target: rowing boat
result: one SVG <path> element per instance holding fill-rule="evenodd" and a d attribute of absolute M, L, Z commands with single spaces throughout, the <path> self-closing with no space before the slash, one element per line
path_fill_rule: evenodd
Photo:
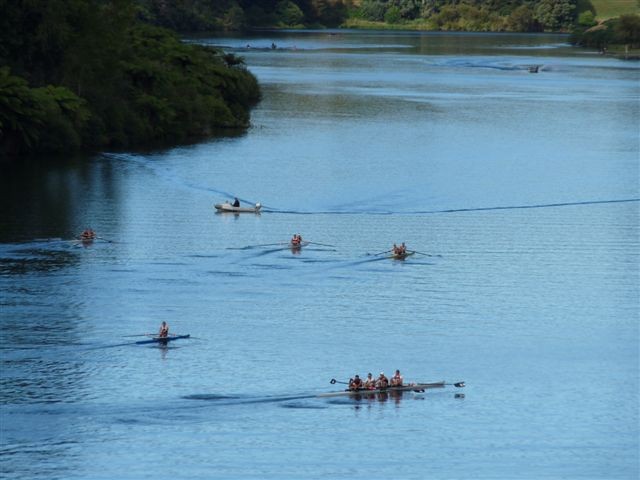
<path fill-rule="evenodd" d="M 166 344 L 170 341 L 179 339 L 183 339 L 190 338 L 189 334 L 184 335 L 170 335 L 166 337 L 161 337 L 156 335 L 150 336 L 150 338 L 144 340 L 136 341 L 136 344 L 150 344 L 155 343 Z"/>
<path fill-rule="evenodd" d="M 403 260 L 409 256 L 410 256 L 417 252 L 412 251 L 408 251 L 404 253 L 396 253 L 392 254 L 387 258 L 399 260 Z"/>
<path fill-rule="evenodd" d="M 301 241 L 303 242 L 297 243 L 289 242 L 289 247 L 293 250 L 301 249 L 304 246 L 308 246 L 310 242 L 306 241 Z"/>
<path fill-rule="evenodd" d="M 261 203 L 257 203 L 252 207 L 236 207 L 228 202 L 225 202 L 221 204 L 215 204 L 214 207 L 220 212 L 245 213 L 259 213 L 261 207 Z"/>
<path fill-rule="evenodd" d="M 349 397 L 366 396 L 380 394 L 395 393 L 399 393 L 411 391 L 418 392 L 422 392 L 428 389 L 443 388 L 445 387 L 445 381 L 429 383 L 420 383 L 411 385 L 407 385 L 399 387 L 389 387 L 385 389 L 368 389 L 348 390 L 320 394 L 317 396 L 321 398 L 334 397 L 343 397 L 347 396 Z"/>

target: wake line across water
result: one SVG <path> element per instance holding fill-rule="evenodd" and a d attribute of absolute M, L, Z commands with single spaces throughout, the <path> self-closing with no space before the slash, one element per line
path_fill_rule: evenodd
<path fill-rule="evenodd" d="M 359 210 L 349 211 L 345 210 L 331 211 L 312 211 L 284 210 L 267 207 L 263 207 L 263 212 L 284 214 L 307 215 L 424 215 L 448 213 L 507 210 L 564 207 L 575 206 L 583 206 L 605 204 L 640 202 L 640 198 L 634 198 L 630 199 L 597 200 L 568 202 L 560 202 L 544 204 L 519 205 L 505 206 L 473 207 L 465 207 L 435 210 L 375 211 L 365 211 Z"/>
<path fill-rule="evenodd" d="M 274 207 L 263 204 L 260 212 L 300 215 L 426 215 L 448 213 L 475 212 L 543 208 L 552 208 L 574 206 L 583 206 L 605 204 L 640 202 L 640 198 L 631 198 L 629 199 L 591 200 L 568 202 L 557 202 L 541 204 L 474 207 L 466 207 L 432 210 L 406 210 L 402 211 L 392 210 L 321 210 L 317 211 L 309 210 L 291 210 Z M 144 156 L 139 156 L 130 154 L 108 153 L 102 153 L 103 158 L 130 162 L 150 169 L 160 176 L 174 183 L 180 184 L 183 188 L 212 193 L 223 196 L 229 199 L 237 197 L 243 204 L 254 205 L 258 202 L 243 198 L 221 189 L 199 185 L 192 182 L 182 182 L 173 175 L 171 170 L 164 170 L 153 164 L 146 161 Z"/>

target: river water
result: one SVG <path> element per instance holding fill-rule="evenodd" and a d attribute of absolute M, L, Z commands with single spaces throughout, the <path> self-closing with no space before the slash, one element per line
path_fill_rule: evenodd
<path fill-rule="evenodd" d="M 111 152 L 87 158 L 43 159 L 2 166 L 0 199 L 1 387 L 0 471 L 5 479 L 150 478 L 339 479 L 343 478 L 456 479 L 636 479 L 639 474 L 639 180 L 640 66 L 568 47 L 564 36 L 328 32 L 267 33 L 251 37 L 199 38 L 190 40 L 224 47 L 242 57 L 261 82 L 264 95 L 245 134 L 154 152 Z M 398 367 L 408 381 L 466 381 L 464 390 L 453 386 L 394 398 L 316 398 L 319 393 L 342 389 L 328 382 L 370 372 L 391 374 Z M 138 335 L 156 330 L 167 319 L 173 332 L 192 335 L 163 347 L 134 344 Z M 264 205 L 262 214 L 216 215 L 213 204 L 234 196 Z M 378 254 L 403 241 L 418 253 L 401 262 Z M 89 225 L 104 239 L 84 246 L 72 238 Z M 295 232 L 314 243 L 296 252 L 282 245 Z"/>

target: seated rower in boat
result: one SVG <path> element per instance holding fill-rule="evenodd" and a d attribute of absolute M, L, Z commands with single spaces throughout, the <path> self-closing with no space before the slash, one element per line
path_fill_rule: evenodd
<path fill-rule="evenodd" d="M 90 228 L 84 230 L 80 236 L 80 239 L 84 241 L 94 240 L 96 237 L 96 233 Z"/>
<path fill-rule="evenodd" d="M 349 385 L 349 390 L 361 390 L 363 387 L 363 383 L 359 376 L 356 373 L 355 378 L 354 378 L 350 380 Z"/>
<path fill-rule="evenodd" d="M 407 251 L 406 248 L 404 241 L 400 246 L 398 246 L 394 243 L 392 248 L 392 252 L 393 254 L 398 256 L 405 255 Z"/>
<path fill-rule="evenodd" d="M 393 387 L 399 387 L 403 386 L 403 378 L 401 375 L 399 370 L 396 370 L 394 375 L 391 379 L 390 382 L 390 386 Z"/>
<path fill-rule="evenodd" d="M 389 384 L 389 381 L 382 371 L 375 383 L 375 387 L 378 389 L 384 389 L 388 388 Z"/>
<path fill-rule="evenodd" d="M 291 240 L 291 246 L 293 247 L 297 247 L 301 246 L 302 242 L 302 237 L 298 234 L 294 234 Z"/>
<path fill-rule="evenodd" d="M 234 201 L 232 205 L 234 207 L 240 207 L 240 203 L 237 197 L 236 198 L 235 196 Z"/>
<path fill-rule="evenodd" d="M 375 388 L 375 384 L 376 384 L 375 380 L 372 375 L 373 374 L 368 372 L 367 377 L 364 381 L 363 386 L 363 388 L 370 390 L 376 389 Z"/>
<path fill-rule="evenodd" d="M 169 333 L 169 327 L 165 320 L 163 321 L 160 327 L 158 335 L 159 337 L 164 338 L 168 337 Z"/>

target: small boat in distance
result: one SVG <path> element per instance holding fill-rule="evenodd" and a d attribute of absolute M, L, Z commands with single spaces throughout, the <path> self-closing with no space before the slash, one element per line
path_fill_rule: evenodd
<path fill-rule="evenodd" d="M 144 340 L 136 341 L 135 343 L 140 345 L 145 344 L 150 344 L 157 343 L 165 345 L 170 341 L 181 339 L 191 338 L 189 333 L 185 335 L 170 335 L 165 337 L 161 337 L 157 335 L 148 335 L 150 338 Z"/>
<path fill-rule="evenodd" d="M 225 202 L 221 204 L 214 204 L 215 209 L 219 212 L 244 213 L 259 213 L 262 206 L 260 203 L 256 203 L 254 207 L 245 207 L 233 206 L 230 202 Z"/>
<path fill-rule="evenodd" d="M 529 66 L 528 69 L 529 73 L 538 73 L 539 69 L 539 65 L 531 65 L 533 66 Z"/>

